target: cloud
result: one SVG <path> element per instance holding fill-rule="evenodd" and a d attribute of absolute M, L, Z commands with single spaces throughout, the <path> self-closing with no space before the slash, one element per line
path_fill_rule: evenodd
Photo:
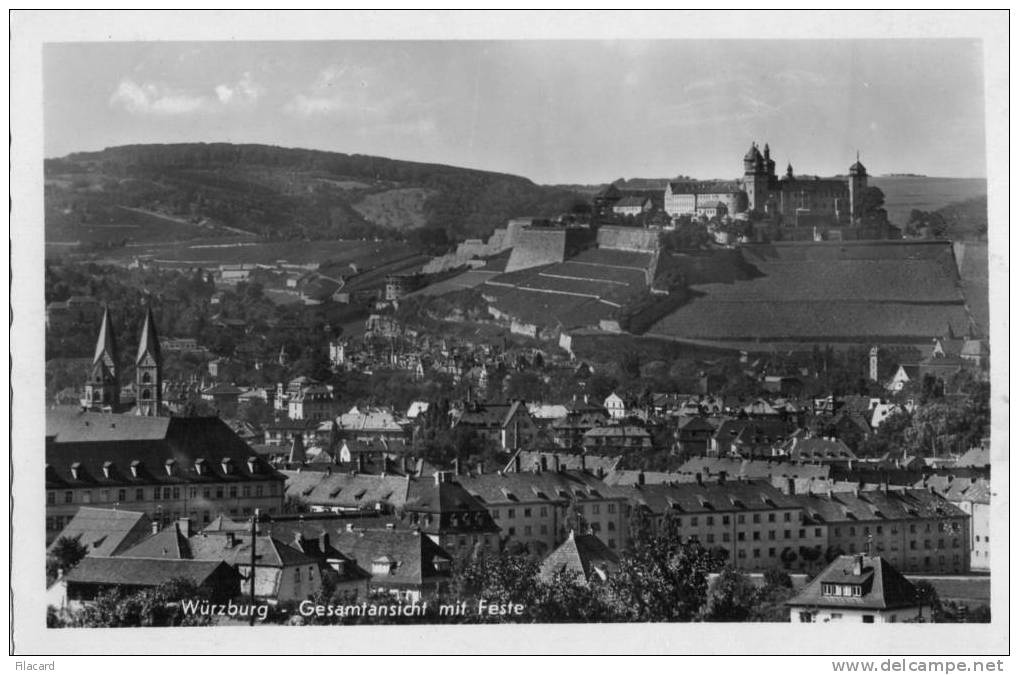
<path fill-rule="evenodd" d="M 130 78 L 122 79 L 108 101 L 112 107 L 119 107 L 130 113 L 140 115 L 176 116 L 202 112 L 216 112 L 239 106 L 252 105 L 265 93 L 265 89 L 255 81 L 251 74 L 246 72 L 235 82 L 216 85 L 210 93 L 205 92 L 185 91 L 160 82 L 139 82 Z"/>
<path fill-rule="evenodd" d="M 157 83 L 138 83 L 130 79 L 123 79 L 110 97 L 110 104 L 115 107 L 119 106 L 134 114 L 149 114 L 171 116 L 192 113 L 202 109 L 208 103 L 204 97 L 187 94 Z"/>
<path fill-rule="evenodd" d="M 308 89 L 293 96 L 283 107 L 286 112 L 301 117 L 341 114 L 367 116 L 384 119 L 394 112 L 407 98 L 407 94 L 399 94 L 385 89 L 381 75 L 371 67 L 351 65 L 328 65 L 320 71 Z"/>
<path fill-rule="evenodd" d="M 264 88 L 255 81 L 249 72 L 245 72 L 237 82 L 232 84 L 220 84 L 215 87 L 215 91 L 218 101 L 222 104 L 250 104 L 256 102 L 264 93 Z"/>

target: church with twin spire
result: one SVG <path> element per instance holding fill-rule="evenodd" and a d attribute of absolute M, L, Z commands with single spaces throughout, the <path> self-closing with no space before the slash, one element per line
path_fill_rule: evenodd
<path fill-rule="evenodd" d="M 108 306 L 104 311 L 95 350 L 81 403 L 83 409 L 98 412 L 128 413 L 152 417 L 166 414 L 162 396 L 162 359 L 159 340 L 152 308 L 148 306 L 140 336 L 135 361 L 133 390 L 134 402 L 122 400 L 121 367 L 117 343 Z"/>

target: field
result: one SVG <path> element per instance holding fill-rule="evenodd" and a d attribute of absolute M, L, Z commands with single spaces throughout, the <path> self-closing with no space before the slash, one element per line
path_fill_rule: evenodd
<path fill-rule="evenodd" d="M 985 179 L 918 177 L 871 177 L 868 183 L 881 189 L 885 196 L 885 207 L 891 222 L 898 225 L 903 225 L 907 222 L 911 210 L 934 211 L 950 204 L 986 194 L 987 186 Z"/>
<path fill-rule="evenodd" d="M 396 242 L 348 241 L 343 240 L 307 242 L 302 241 L 260 242 L 249 238 L 233 237 L 158 244 L 136 244 L 102 253 L 100 262 L 125 263 L 137 257 L 153 260 L 165 265 L 214 267 L 223 264 L 251 263 L 256 264 L 272 264 L 282 261 L 292 264 L 315 264 L 346 265 L 353 262 L 362 267 L 375 267 L 408 257 L 415 253 L 414 248 L 406 244 Z"/>

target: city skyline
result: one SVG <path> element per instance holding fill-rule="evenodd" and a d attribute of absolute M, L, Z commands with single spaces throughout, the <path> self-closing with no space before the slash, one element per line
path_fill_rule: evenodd
<path fill-rule="evenodd" d="M 45 155 L 51 157 L 133 143 L 217 142 L 262 143 L 453 165 L 522 175 L 538 183 L 604 183 L 620 177 L 665 177 L 732 178 L 740 173 L 739 159 L 751 142 L 769 143 L 780 168 L 790 162 L 798 173 L 825 175 L 845 173 L 858 152 L 873 174 L 914 172 L 940 176 L 979 177 L 986 175 L 981 41 L 960 39 L 910 40 L 547 41 L 90 43 L 48 44 L 44 49 Z"/>

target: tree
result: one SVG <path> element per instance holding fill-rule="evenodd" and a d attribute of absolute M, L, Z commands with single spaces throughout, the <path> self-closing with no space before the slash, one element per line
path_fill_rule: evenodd
<path fill-rule="evenodd" d="M 56 540 L 47 556 L 46 562 L 47 584 L 52 583 L 61 573 L 65 573 L 78 564 L 88 553 L 87 548 L 76 538 L 61 536 Z"/>
<path fill-rule="evenodd" d="M 576 572 L 561 570 L 546 580 L 539 581 L 536 588 L 536 597 L 532 615 L 533 620 L 544 623 L 559 623 L 564 622 L 577 623 L 608 622 L 618 620 L 616 613 L 607 599 L 604 587 L 600 582 L 589 585 L 583 583 Z"/>
<path fill-rule="evenodd" d="M 861 200 L 861 209 L 863 221 L 868 224 L 882 224 L 887 223 L 887 213 L 884 207 L 885 201 L 884 193 L 878 188 L 874 186 L 869 186 L 863 192 Z"/>
<path fill-rule="evenodd" d="M 185 613 L 181 605 L 182 600 L 192 600 L 200 603 L 209 599 L 209 590 L 185 579 L 172 579 L 155 587 L 131 593 L 119 588 L 102 593 L 90 604 L 73 617 L 70 623 L 79 627 L 199 626 L 212 624 L 211 616 Z"/>
<path fill-rule="evenodd" d="M 730 566 L 726 566 L 710 586 L 708 590 L 706 603 L 701 613 L 701 618 L 706 621 L 723 622 L 744 622 L 750 619 L 757 600 L 757 590 L 751 580 L 745 574 Z"/>
<path fill-rule="evenodd" d="M 672 538 L 655 535 L 644 528 L 636 533 L 633 550 L 622 556 L 619 569 L 608 579 L 607 590 L 610 604 L 623 621 L 649 622 L 694 620 L 705 604 L 707 592 L 707 574 L 717 567 L 717 560 L 697 542 L 690 542 L 677 546 Z"/>
<path fill-rule="evenodd" d="M 505 552 L 496 554 L 486 550 L 480 550 L 455 561 L 451 590 L 454 600 L 473 602 L 480 598 L 491 604 L 523 604 L 528 612 L 532 612 L 535 605 L 537 589 L 535 581 L 538 571 L 538 563 L 527 556 L 510 554 Z M 505 622 L 519 620 L 513 617 L 484 615 L 477 619 L 484 622 Z"/>

